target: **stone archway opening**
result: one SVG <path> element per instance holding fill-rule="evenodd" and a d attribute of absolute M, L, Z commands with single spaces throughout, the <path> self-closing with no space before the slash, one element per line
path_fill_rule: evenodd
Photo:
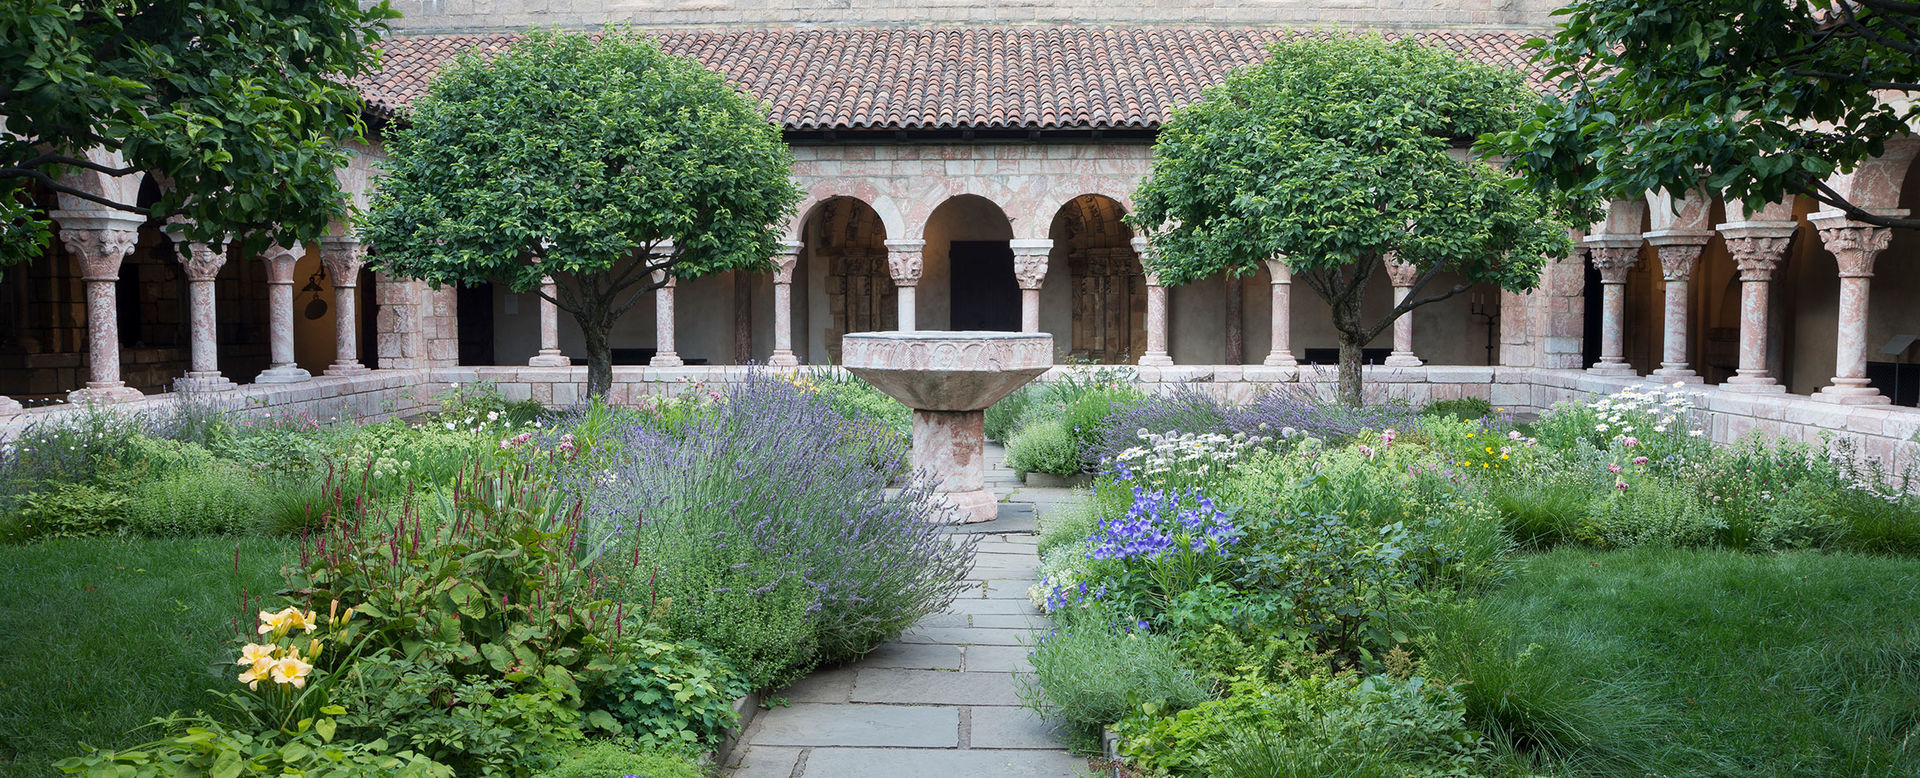
<path fill-rule="evenodd" d="M 1122 220 L 1126 210 L 1118 201 L 1102 195 L 1085 194 L 1068 201 L 1054 216 L 1050 234 L 1054 242 L 1054 265 L 1065 264 L 1071 300 L 1071 331 L 1067 353 L 1072 360 L 1105 364 L 1132 364 L 1146 345 L 1146 292 L 1143 271 L 1131 242 L 1134 233 Z"/>
<path fill-rule="evenodd" d="M 827 310 L 824 346 L 830 363 L 840 363 L 841 337 L 850 332 L 894 330 L 897 320 L 897 292 L 888 270 L 885 227 L 877 211 L 857 198 L 843 196 L 826 199 L 816 205 L 803 226 L 803 240 L 811 266 L 824 268 L 824 288 Z"/>
<path fill-rule="evenodd" d="M 923 268 L 918 324 L 925 329 L 1018 331 L 1020 327 L 1020 292 L 1014 271 L 1011 222 L 995 202 L 976 195 L 960 195 L 947 199 L 929 215 L 924 231 Z"/>

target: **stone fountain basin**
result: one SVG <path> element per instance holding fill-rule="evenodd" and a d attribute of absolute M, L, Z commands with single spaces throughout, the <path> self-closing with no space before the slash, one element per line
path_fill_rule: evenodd
<path fill-rule="evenodd" d="M 1037 377 L 1053 366 L 1053 343 L 1051 334 L 990 331 L 895 331 L 845 334 L 842 343 L 842 366 L 913 409 L 931 411 L 981 411 Z"/>

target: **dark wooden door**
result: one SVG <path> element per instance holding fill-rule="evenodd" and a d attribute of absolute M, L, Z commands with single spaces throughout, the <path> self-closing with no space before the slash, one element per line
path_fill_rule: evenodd
<path fill-rule="evenodd" d="M 1020 330 L 1020 294 L 1013 268 L 1013 255 L 1008 241 L 952 241 L 949 254 L 950 273 L 951 329 L 956 330 L 985 330 L 1016 331 Z"/>

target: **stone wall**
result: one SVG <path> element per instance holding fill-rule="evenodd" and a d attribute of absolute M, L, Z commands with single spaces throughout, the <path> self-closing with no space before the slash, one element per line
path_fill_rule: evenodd
<path fill-rule="evenodd" d="M 663 27 L 718 25 L 857 25 L 955 23 L 1078 23 L 1295 25 L 1328 24 L 1405 28 L 1428 27 L 1536 27 L 1551 24 L 1550 12 L 1564 3 L 1560 0 L 1156 0 L 1119 4 L 1091 4 L 1061 0 L 927 0 L 911 3 L 858 0 L 401 0 L 392 4 L 405 15 L 393 25 L 400 30 L 423 31 L 518 29 L 557 25 L 567 27 L 595 26 L 610 22 Z"/>
<path fill-rule="evenodd" d="M 353 376 L 340 377 L 318 376 L 307 382 L 287 384 L 241 384 L 235 390 L 204 395 L 204 401 L 239 415 L 261 415 L 285 412 L 303 412 L 323 422 L 342 420 L 377 421 L 414 415 L 429 407 L 437 388 L 428 382 L 429 372 L 422 370 L 377 370 Z M 10 439 L 32 424 L 57 421 L 85 411 L 82 406 L 62 404 L 34 408 L 10 414 L 0 410 L 0 440 Z M 179 398 L 178 394 L 155 394 L 141 400 L 104 406 L 117 414 L 164 414 Z"/>

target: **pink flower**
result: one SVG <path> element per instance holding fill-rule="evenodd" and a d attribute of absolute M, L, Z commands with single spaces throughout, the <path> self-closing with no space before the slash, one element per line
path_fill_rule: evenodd
<path fill-rule="evenodd" d="M 1645 456 L 1640 456 L 1633 459 L 1632 462 L 1635 465 L 1645 465 L 1649 462 L 1649 458 Z"/>
<path fill-rule="evenodd" d="M 1390 446 L 1397 437 L 1396 431 L 1392 429 L 1386 429 L 1380 433 L 1380 438 L 1384 446 Z"/>
<path fill-rule="evenodd" d="M 1615 488 L 1623 493 L 1628 490 L 1629 486 L 1624 480 L 1616 481 Z"/>
<path fill-rule="evenodd" d="M 1374 456 L 1374 450 L 1370 447 L 1364 444 L 1362 444 L 1356 447 L 1358 451 L 1370 459 Z"/>
<path fill-rule="evenodd" d="M 1634 436 L 1625 436 L 1622 441 L 1625 446 L 1630 448 L 1639 445 L 1639 440 Z"/>
<path fill-rule="evenodd" d="M 1618 463 L 1609 463 L 1608 468 L 1610 473 L 1618 474 L 1623 469 Z"/>

